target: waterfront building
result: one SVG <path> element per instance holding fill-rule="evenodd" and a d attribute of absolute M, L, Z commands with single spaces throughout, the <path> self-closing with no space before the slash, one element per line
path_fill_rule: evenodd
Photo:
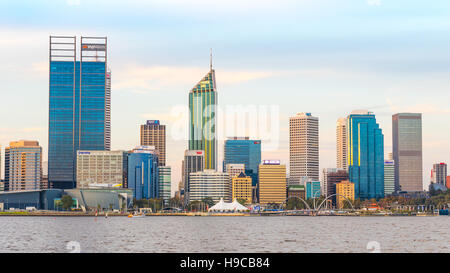
<path fill-rule="evenodd" d="M 215 203 L 219 202 L 222 197 L 225 202 L 231 202 L 230 189 L 230 179 L 229 174 L 209 169 L 205 169 L 204 171 L 190 173 L 189 184 L 190 182 L 189 202 L 196 201 L 201 201 L 205 198 L 211 198 Z"/>
<path fill-rule="evenodd" d="M 395 164 L 394 160 L 388 160 L 385 160 L 384 167 L 384 188 L 385 196 L 393 194 L 395 191 Z"/>
<path fill-rule="evenodd" d="M 440 184 L 441 185 L 446 186 L 447 172 L 447 164 L 442 162 L 440 163 L 433 164 L 432 175 L 432 182 L 436 184 Z"/>
<path fill-rule="evenodd" d="M 248 176 L 246 176 L 244 172 L 241 172 L 240 174 L 231 178 L 232 183 L 231 188 L 232 196 L 231 200 L 239 199 L 243 199 L 246 200 L 246 204 L 251 204 L 252 202 L 252 178 Z"/>
<path fill-rule="evenodd" d="M 306 193 L 305 186 L 303 185 L 289 185 L 287 191 L 287 198 L 300 198 L 304 200 L 306 200 Z"/>
<path fill-rule="evenodd" d="M 306 199 L 315 198 L 319 198 L 321 195 L 321 188 L 320 181 L 307 181 L 305 186 L 306 194 Z"/>
<path fill-rule="evenodd" d="M 347 133 L 348 135 L 347 128 L 347 119 L 345 118 L 339 118 L 337 122 L 336 129 L 336 152 L 337 152 L 336 156 L 337 168 L 347 170 L 348 168 L 348 157 L 347 159 L 348 151 L 348 140 Z"/>
<path fill-rule="evenodd" d="M 311 115 L 311 113 L 298 113 L 297 115 L 289 118 L 289 148 L 290 180 L 297 180 L 301 177 L 308 177 L 314 180 L 319 180 L 319 119 Z"/>
<path fill-rule="evenodd" d="M 259 165 L 258 173 L 259 179 L 258 178 L 259 184 L 259 204 L 282 204 L 286 199 L 286 165 L 281 165 L 279 160 L 263 160 L 262 164 Z"/>
<path fill-rule="evenodd" d="M 189 184 L 190 177 L 190 173 L 199 172 L 203 171 L 204 169 L 205 155 L 204 151 L 200 150 L 186 150 L 185 152 L 184 159 L 182 163 L 182 175 L 185 194 L 188 194 L 190 190 L 190 182 Z"/>
<path fill-rule="evenodd" d="M 215 71 L 212 67 L 212 62 L 211 60 L 210 70 L 201 81 L 196 84 L 191 90 L 189 94 L 189 150 L 202 150 L 205 154 L 204 158 L 205 162 L 204 168 L 216 170 L 217 166 L 217 139 L 216 135 L 217 105 L 217 94 L 215 76 Z"/>
<path fill-rule="evenodd" d="M 127 180 L 128 188 L 133 190 L 133 195 L 137 200 L 144 199 L 159 198 L 158 167 L 158 159 L 157 152 L 154 146 L 137 146 L 134 150 L 127 154 L 128 167 L 127 170 Z"/>
<path fill-rule="evenodd" d="M 169 166 L 159 166 L 158 168 L 159 182 L 159 198 L 163 199 L 165 205 L 168 205 L 171 197 L 171 167 Z"/>
<path fill-rule="evenodd" d="M 5 148 L 5 177 L 4 190 L 7 191 L 36 190 L 40 189 L 40 185 L 42 178 L 42 149 L 39 145 L 39 141 L 32 141 L 23 140 L 10 142 L 9 146 Z"/>
<path fill-rule="evenodd" d="M 227 164 L 226 167 L 225 172 L 229 174 L 230 176 L 230 178 L 232 178 L 242 173 L 243 171 L 245 174 L 245 165 L 243 164 Z"/>
<path fill-rule="evenodd" d="M 226 164 L 245 164 L 245 175 L 252 177 L 252 186 L 256 188 L 258 181 L 258 167 L 261 162 L 261 140 L 250 140 L 249 137 L 229 137 L 225 142 L 224 146 L 224 150 L 223 171 L 226 171 Z"/>
<path fill-rule="evenodd" d="M 146 124 L 140 125 L 140 145 L 145 146 L 155 146 L 159 156 L 159 166 L 165 166 L 166 160 L 166 126 L 161 124 L 159 120 L 147 120 Z"/>
<path fill-rule="evenodd" d="M 349 148 L 348 152 L 349 162 L 349 180 L 355 184 L 355 198 L 359 198 L 362 200 L 375 198 L 378 199 L 384 197 L 384 137 L 381 129 L 376 121 L 374 113 L 364 110 L 358 110 L 352 112 L 348 117 L 348 136 Z"/>
<path fill-rule="evenodd" d="M 125 151 L 93 151 L 81 150 L 77 152 L 77 165 L 76 187 L 79 188 L 102 187 L 124 187 L 127 169 L 127 157 Z"/>
<path fill-rule="evenodd" d="M 81 44 L 80 57 L 77 59 L 77 42 L 75 36 L 50 36 L 49 101 L 49 120 L 48 171 L 49 183 L 52 188 L 68 189 L 76 187 L 76 151 L 81 150 L 110 150 L 110 138 L 110 112 L 111 74 L 107 70 L 107 37 L 81 37 Z"/>
<path fill-rule="evenodd" d="M 337 201 L 337 205 L 339 209 L 344 207 L 345 198 L 346 198 L 352 201 L 355 200 L 355 184 L 350 182 L 351 181 L 343 181 L 341 182 L 336 184 Z"/>
<path fill-rule="evenodd" d="M 416 191 L 423 191 L 423 180 L 422 145 L 422 114 L 418 113 L 399 113 L 392 116 L 392 129 L 393 151 L 393 158 L 395 165 L 395 191 L 401 191 L 413 192 Z"/>
<path fill-rule="evenodd" d="M 0 178 L 0 192 L 3 192 L 4 190 L 4 180 L 1 180 Z"/>
<path fill-rule="evenodd" d="M 322 193 L 322 194 L 326 196 L 330 196 L 336 193 L 335 190 L 335 184 L 341 182 L 345 180 L 348 180 L 348 173 L 345 169 L 337 168 L 324 168 L 323 171 Z M 334 197 L 333 200 L 335 199 Z"/>
<path fill-rule="evenodd" d="M 448 189 L 450 189 L 450 176 L 447 176 L 446 183 L 447 190 Z"/>

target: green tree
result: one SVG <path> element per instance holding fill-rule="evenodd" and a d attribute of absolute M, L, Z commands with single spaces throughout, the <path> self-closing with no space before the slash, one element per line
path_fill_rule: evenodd
<path fill-rule="evenodd" d="M 240 204 L 245 206 L 248 202 L 247 203 L 247 199 L 241 198 L 237 198 L 237 202 L 240 203 Z"/>
<path fill-rule="evenodd" d="M 211 197 L 206 197 L 202 199 L 202 202 L 209 207 L 213 206 L 215 203 Z"/>
<path fill-rule="evenodd" d="M 70 210 L 73 205 L 73 201 L 72 197 L 68 195 L 63 195 L 65 196 L 62 196 L 61 200 L 62 208 L 65 210 Z"/>

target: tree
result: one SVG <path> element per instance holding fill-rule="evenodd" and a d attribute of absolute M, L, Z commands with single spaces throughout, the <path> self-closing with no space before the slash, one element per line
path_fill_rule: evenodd
<path fill-rule="evenodd" d="M 248 202 L 247 203 L 247 199 L 241 198 L 237 198 L 237 202 L 240 203 L 240 204 L 245 206 Z"/>
<path fill-rule="evenodd" d="M 64 210 L 70 210 L 73 205 L 73 201 L 72 197 L 68 195 L 63 195 L 61 199 L 62 207 Z"/>

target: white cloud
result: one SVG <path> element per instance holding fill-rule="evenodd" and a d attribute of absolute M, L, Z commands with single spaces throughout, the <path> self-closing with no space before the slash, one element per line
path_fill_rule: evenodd
<path fill-rule="evenodd" d="M 126 90 L 143 93 L 152 91 L 156 91 L 169 86 L 183 86 L 192 87 L 205 76 L 208 71 L 207 69 L 198 67 L 182 67 L 160 66 L 145 66 L 133 64 L 125 66 L 123 69 L 112 71 L 113 85 L 114 90 Z M 280 72 L 272 71 L 231 70 L 221 70 L 216 72 L 216 76 L 219 85 L 224 85 L 235 84 L 268 77 L 278 74 Z"/>
<path fill-rule="evenodd" d="M 390 108 L 391 112 L 395 113 L 402 112 L 410 112 L 428 114 L 450 114 L 450 108 L 444 108 L 428 103 L 421 103 L 414 105 L 403 106 L 394 104 L 392 100 L 389 98 L 387 98 L 386 101 Z"/>

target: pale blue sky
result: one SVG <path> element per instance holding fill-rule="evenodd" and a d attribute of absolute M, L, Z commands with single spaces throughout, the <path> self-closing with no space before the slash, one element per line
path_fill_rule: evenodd
<path fill-rule="evenodd" d="M 288 117 L 298 112 L 310 112 L 320 118 L 320 168 L 335 167 L 335 121 L 355 109 L 369 109 L 375 113 L 384 133 L 386 153 L 391 151 L 391 114 L 406 111 L 423 113 L 424 182 L 428 185 L 431 166 L 435 162 L 450 162 L 450 34 L 450 3 L 446 1 L 374 0 L 247 1 L 243 0 L 213 1 L 200 0 L 192 1 L 173 0 L 157 1 L 101 1 L 71 0 L 67 1 L 3 0 L 0 4 L 0 87 L 1 96 L 0 119 L 0 143 L 4 148 L 11 140 L 34 139 L 39 140 L 47 154 L 48 100 L 48 35 L 108 36 L 109 48 L 109 65 L 112 71 L 112 149 L 129 149 L 139 143 L 139 125 L 147 119 L 159 119 L 170 126 L 173 119 L 169 114 L 173 105 L 186 105 L 190 88 L 209 70 L 209 48 L 213 49 L 220 105 L 278 105 L 280 109 L 280 145 L 278 151 L 263 151 L 263 158 L 278 158 L 288 164 Z M 187 142 L 168 137 L 168 164 L 173 166 L 174 189 L 180 178 L 181 159 Z"/>

